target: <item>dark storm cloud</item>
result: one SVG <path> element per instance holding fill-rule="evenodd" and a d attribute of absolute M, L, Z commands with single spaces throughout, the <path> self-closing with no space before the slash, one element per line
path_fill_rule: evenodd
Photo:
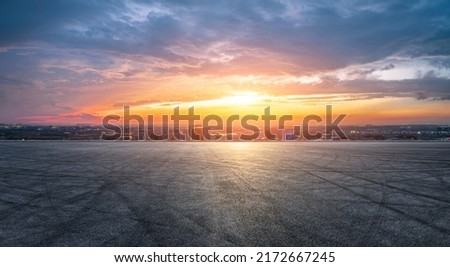
<path fill-rule="evenodd" d="M 171 60 L 183 61 L 187 59 L 182 56 L 175 56 L 167 47 L 178 43 L 197 46 L 219 41 L 228 41 L 243 47 L 260 48 L 285 55 L 299 65 L 299 70 L 309 69 L 338 68 L 349 64 L 370 62 L 409 48 L 412 53 L 431 54 L 448 53 L 450 3 L 443 1 L 424 2 L 420 1 L 356 1 L 325 1 L 165 1 L 161 2 L 79 1 L 2 1 L 0 8 L 1 12 L 0 43 L 4 46 L 11 46 L 38 41 L 62 47 L 69 47 L 79 49 L 93 49 L 118 53 L 152 55 Z M 134 9 L 139 13 L 139 9 L 145 13 L 145 6 L 150 6 L 144 20 L 133 20 L 133 10 L 129 8 L 134 4 L 142 4 Z"/>
<path fill-rule="evenodd" d="M 0 2 L 0 45 L 16 45 L 28 41 L 46 41 L 50 42 L 55 41 L 51 33 L 60 31 L 60 26 L 65 24 L 69 24 L 76 21 L 100 21 L 104 19 L 107 13 L 118 9 L 118 2 L 113 5 L 107 4 L 109 2 L 81 1 L 48 0 L 40 1 L 14 0 L 5 0 Z M 57 33 L 63 36 L 63 32 Z"/>

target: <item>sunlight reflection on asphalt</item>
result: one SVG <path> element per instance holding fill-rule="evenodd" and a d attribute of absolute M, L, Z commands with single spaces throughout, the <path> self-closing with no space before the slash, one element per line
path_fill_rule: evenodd
<path fill-rule="evenodd" d="M 175 143 L 137 142 L 1 142 L 0 169 L 1 246 L 450 246 L 450 142 L 408 142 L 302 143 L 296 142 L 252 143 Z"/>

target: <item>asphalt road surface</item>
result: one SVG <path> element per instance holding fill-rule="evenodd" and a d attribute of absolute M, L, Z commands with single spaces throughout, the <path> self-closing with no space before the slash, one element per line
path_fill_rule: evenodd
<path fill-rule="evenodd" d="M 0 246 L 450 246 L 450 142 L 341 142 L 207 143 L 107 142 L 0 142 Z"/>

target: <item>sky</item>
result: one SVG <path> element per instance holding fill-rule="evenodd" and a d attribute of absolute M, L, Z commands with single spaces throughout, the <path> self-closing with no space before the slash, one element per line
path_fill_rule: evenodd
<path fill-rule="evenodd" d="M 171 114 L 176 106 L 187 112 L 187 108 L 193 106 L 202 114 L 262 114 L 265 107 L 270 106 L 275 114 L 291 114 L 298 116 L 324 113 L 326 104 L 332 104 L 334 112 L 349 114 L 344 124 L 450 124 L 450 4 L 449 0 L 421 1 L 352 1 L 296 1 L 290 0 L 232 1 L 44 1 L 2 0 L 0 4 L 0 123 L 62 124 L 88 123 L 97 125 L 106 114 L 123 114 L 123 105 L 129 105 L 136 114 Z"/>

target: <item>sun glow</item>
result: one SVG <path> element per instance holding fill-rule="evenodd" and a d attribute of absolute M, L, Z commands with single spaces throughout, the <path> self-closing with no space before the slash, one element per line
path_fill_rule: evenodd
<path fill-rule="evenodd" d="M 248 91 L 246 92 L 240 92 L 235 94 L 231 96 L 225 97 L 221 99 L 215 100 L 223 104 L 232 105 L 242 105 L 258 103 L 262 98 L 259 94 L 255 92 Z"/>
<path fill-rule="evenodd" d="M 225 97 L 194 102 L 190 102 L 189 105 L 204 106 L 214 107 L 223 106 L 230 106 L 228 107 L 237 106 L 241 106 L 257 104 L 266 98 L 256 92 L 250 91 L 244 91 L 242 92 L 237 92 Z"/>

